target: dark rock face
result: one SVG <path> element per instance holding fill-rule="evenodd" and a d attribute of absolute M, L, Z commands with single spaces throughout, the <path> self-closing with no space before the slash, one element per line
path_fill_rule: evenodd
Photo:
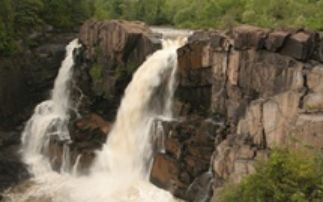
<path fill-rule="evenodd" d="M 300 60 L 307 60 L 314 50 L 314 46 L 316 34 L 303 31 L 299 31 L 299 32 L 292 34 L 286 41 L 280 52 L 280 53 L 294 58 Z"/>
<path fill-rule="evenodd" d="M 224 123 L 209 119 L 205 120 L 200 117 L 196 117 L 191 120 L 176 121 L 170 122 L 161 121 L 155 124 L 162 124 L 164 138 L 164 148 L 159 151 L 155 158 L 151 173 L 151 181 L 161 187 L 171 191 L 177 196 L 189 200 L 193 200 L 192 190 L 197 188 L 200 183 L 205 185 L 211 180 L 207 180 L 202 177 L 203 182 L 198 182 L 200 177 L 206 175 L 209 170 L 211 157 L 214 150 L 215 142 L 218 141 L 219 136 L 225 129 Z M 187 189 L 191 186 L 191 191 Z M 205 188 L 201 189 L 205 191 Z"/>
<path fill-rule="evenodd" d="M 71 40 L 76 37 L 76 33 L 62 33 L 46 32 L 39 36 L 34 47 L 26 50 L 22 53 L 8 58 L 0 58 L 0 148 L 0 192 L 11 186 L 16 184 L 29 177 L 26 167 L 21 161 L 19 152 L 20 146 L 20 139 L 23 122 L 27 120 L 32 113 L 34 106 L 43 100 L 48 98 L 60 65 L 65 55 L 65 46 Z"/>
<path fill-rule="evenodd" d="M 1 121 L 0 128 L 12 128 L 18 125 L 23 121 L 27 119 L 36 104 L 50 96 L 50 89 L 51 89 L 61 63 L 65 55 L 65 45 L 71 40 L 76 37 L 75 33 L 66 34 L 52 33 L 47 33 L 40 37 L 38 42 L 40 45 L 35 47 L 11 58 L 0 58 L 0 119 Z"/>
<path fill-rule="evenodd" d="M 10 186 L 17 184 L 21 181 L 27 179 L 29 175 L 25 165 L 21 162 L 20 157 L 18 151 L 19 151 L 20 137 L 20 131 L 0 131 L 0 199 L 1 197 L 1 192 Z"/>
<path fill-rule="evenodd" d="M 101 116 L 92 113 L 84 116 L 76 121 L 70 126 L 71 136 L 71 143 L 67 144 L 54 137 L 51 140 L 49 150 L 50 161 L 53 169 L 59 172 L 62 165 L 62 159 L 63 155 L 64 145 L 69 147 L 69 156 L 71 168 L 69 169 L 73 170 L 72 166 L 76 164 L 76 161 L 78 161 L 77 170 L 78 174 L 87 174 L 92 164 L 95 157 L 95 151 L 101 148 L 104 143 L 106 142 L 107 136 L 111 129 L 112 125 L 108 122 L 104 120 Z"/>

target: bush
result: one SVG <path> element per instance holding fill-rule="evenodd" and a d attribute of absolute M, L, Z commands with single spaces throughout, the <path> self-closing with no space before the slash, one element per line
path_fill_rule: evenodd
<path fill-rule="evenodd" d="M 229 184 L 225 186 L 219 197 L 219 201 L 224 202 L 267 202 L 304 202 L 309 201 L 316 202 L 323 201 L 323 159 L 321 155 L 307 150 L 302 150 L 274 149 L 271 153 L 269 160 L 265 162 L 259 162 L 256 166 L 256 173 L 244 178 L 241 183 L 235 185 Z"/>

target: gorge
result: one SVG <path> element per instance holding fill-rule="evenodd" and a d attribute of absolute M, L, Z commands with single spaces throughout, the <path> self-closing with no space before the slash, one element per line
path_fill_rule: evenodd
<path fill-rule="evenodd" d="M 153 32 L 144 23 L 123 21 L 90 21 L 83 24 L 78 37 L 81 45 L 74 41 L 67 47 L 66 56 L 55 82 L 51 100 L 36 107 L 35 113 L 26 125 L 22 138 L 23 156 L 32 177 L 22 176 L 3 187 L 13 186 L 3 194 L 4 201 L 108 201 L 177 201 L 170 193 L 176 197 L 188 201 L 206 201 L 215 200 L 217 193 L 226 181 L 238 182 L 245 176 L 254 172 L 254 163 L 259 159 L 267 159 L 270 149 L 278 145 L 297 147 L 304 145 L 322 149 L 323 95 L 321 80 L 323 76 L 323 39 L 320 33 L 303 30 L 272 30 L 246 25 L 238 26 L 227 32 L 217 30 L 186 32 L 187 40 L 169 41 L 161 40 L 163 33 Z M 17 124 L 3 122 L 0 144 L 19 145 L 19 141 L 10 139 L 19 139 Z M 50 134 L 39 146 L 27 141 L 36 141 L 38 133 L 43 135 Z M 6 108 L 8 98 L 2 97 L 1 117 L 8 116 Z M 28 116 L 32 114 L 26 103 L 18 103 Z M 37 160 L 28 158 L 29 151 L 42 155 Z M 15 120 L 20 123 L 27 116 L 17 113 L 11 116 L 23 117 Z M 71 69 L 72 74 L 65 78 L 60 75 L 65 68 L 65 77 Z M 45 168 L 32 166 L 40 160 Z M 17 159 L 19 169 L 27 168 Z M 42 128 L 38 128 L 31 122 L 39 122 Z M 14 86 L 19 92 L 25 86 Z M 13 77 L 21 78 L 21 75 L 12 73 Z M 8 171 L 1 172 L 0 180 Z M 43 91 L 51 90 L 48 84 Z M 38 98 L 31 105 L 37 106 Z M 49 115 L 50 119 L 46 119 L 41 115 Z M 10 134 L 10 130 L 18 132 Z M 34 128 L 38 131 L 29 132 Z"/>

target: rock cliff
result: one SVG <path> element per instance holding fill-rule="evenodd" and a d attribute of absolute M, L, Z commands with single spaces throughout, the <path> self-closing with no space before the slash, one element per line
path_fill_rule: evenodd
<path fill-rule="evenodd" d="M 267 158 L 270 148 L 281 145 L 288 145 L 296 147 L 301 144 L 321 149 L 323 142 L 320 132 L 323 119 L 322 91 L 320 85 L 323 55 L 321 34 L 304 30 L 272 30 L 246 25 L 242 25 L 226 33 L 219 31 L 197 31 L 188 38 L 188 43 L 178 50 L 178 76 L 179 84 L 176 92 L 174 110 L 178 119 L 174 121 L 157 121 L 156 125 L 161 125 L 164 136 L 164 148 L 157 150 L 150 180 L 157 185 L 173 192 L 176 196 L 192 201 L 208 201 L 224 182 L 230 180 L 237 182 L 244 176 L 254 172 L 253 163 L 259 158 Z M 158 39 L 143 24 L 123 21 L 99 22 L 88 21 L 81 29 L 81 39 L 85 45 L 83 56 L 87 62 L 87 70 L 90 76 L 89 90 L 92 101 L 90 105 L 94 111 L 110 121 L 114 115 L 110 110 L 115 110 L 120 97 L 134 70 L 132 64 L 138 65 L 151 53 L 159 47 Z M 118 71 L 127 70 L 128 77 L 119 77 Z M 95 77 L 94 69 L 100 69 L 99 78 Z"/>
<path fill-rule="evenodd" d="M 284 146 L 297 147 L 301 145 L 313 147 L 319 149 L 323 149 L 323 137 L 321 133 L 323 123 L 321 79 L 323 67 L 322 62 L 322 39 L 319 33 L 312 32 L 305 30 L 269 30 L 247 25 L 242 25 L 225 34 L 217 31 L 197 31 L 188 39 L 188 43 L 178 50 L 179 76 L 179 84 L 176 95 L 178 116 L 187 119 L 197 116 L 202 120 L 195 121 L 195 132 L 189 124 L 184 124 L 184 131 L 191 129 L 186 138 L 197 136 L 207 141 L 195 147 L 199 152 L 189 152 L 189 158 L 195 158 L 195 169 L 204 164 L 204 158 L 211 159 L 205 168 L 195 173 L 189 171 L 190 167 L 185 164 L 185 160 L 178 160 L 172 153 L 172 149 L 166 148 L 166 153 L 157 159 L 166 159 L 164 163 L 172 166 L 161 171 L 157 169 L 151 173 L 155 177 L 162 176 L 164 182 L 176 181 L 177 182 L 167 188 L 182 197 L 187 198 L 191 201 L 201 201 L 198 195 L 189 195 L 189 186 L 195 186 L 193 182 L 212 170 L 213 174 L 213 187 L 215 194 L 224 181 L 231 180 L 238 183 L 243 176 L 250 174 L 254 171 L 253 164 L 257 158 L 266 158 L 271 148 L 278 146 Z M 206 136 L 197 129 L 204 121 L 209 121 L 210 136 Z M 179 153 L 189 151 L 185 139 L 178 143 Z M 179 170 L 179 172 L 168 176 L 169 180 L 165 180 L 163 173 L 167 170 Z M 201 149 L 209 145 L 210 140 L 213 144 L 214 153 Z M 198 184 L 197 190 L 203 191 L 208 183 Z M 221 122 L 223 129 L 219 130 L 211 129 Z M 180 177 L 189 172 L 188 181 Z M 171 135 L 172 142 L 178 139 Z M 197 145 L 200 141 L 194 141 Z"/>
<path fill-rule="evenodd" d="M 155 158 L 151 174 L 151 182 L 170 191 L 175 195 L 189 201 L 210 201 L 226 181 L 239 182 L 244 176 L 254 172 L 254 162 L 258 159 L 266 159 L 271 148 L 278 146 L 297 147 L 302 145 L 323 149 L 323 138 L 321 134 L 323 127 L 323 38 L 320 33 L 303 30 L 271 30 L 242 24 L 228 32 L 216 31 L 197 31 L 188 38 L 187 44 L 178 49 L 178 85 L 175 95 L 174 111 L 177 119 L 171 121 L 157 120 L 155 133 L 163 133 L 163 138 L 156 143 Z M 95 156 L 94 150 L 100 148 L 106 139 L 124 90 L 131 78 L 132 74 L 148 55 L 160 48 L 160 40 L 147 26 L 140 22 L 114 21 L 99 22 L 90 20 L 81 27 L 79 37 L 83 47 L 76 57 L 73 97 L 78 104 L 79 114 L 73 114 L 70 130 L 73 142 L 70 146 L 72 164 L 76 161 L 78 155 L 82 154 L 79 166 L 85 174 Z M 30 107 L 46 97 L 58 70 L 59 64 L 64 54 L 64 47 L 67 42 L 63 40 L 60 46 L 41 46 L 32 51 L 38 56 L 29 56 L 23 61 L 1 60 L 0 64 L 4 67 L 0 72 L 0 99 L 0 117 L 3 125 L 4 135 L 0 131 L 1 154 L 16 154 L 10 152 L 17 149 L 19 142 L 19 128 L 10 137 L 8 131 L 26 118 L 25 113 L 17 113 L 25 110 L 30 114 Z M 51 144 L 52 166 L 58 170 L 62 153 L 62 143 L 54 139 Z M 10 185 L 13 174 L 8 171 L 6 161 L 12 157 L 0 156 L 0 182 L 7 177 L 8 181 L 3 187 Z M 7 117 L 13 117 L 14 123 L 6 122 Z M 18 161 L 14 161 L 13 166 L 22 167 Z M 29 61 L 28 57 L 37 59 Z M 39 64 L 27 66 L 22 64 Z M 48 67 L 44 69 L 41 65 Z"/>

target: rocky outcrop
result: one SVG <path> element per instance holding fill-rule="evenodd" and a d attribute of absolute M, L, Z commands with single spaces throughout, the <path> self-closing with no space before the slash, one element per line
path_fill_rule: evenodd
<path fill-rule="evenodd" d="M 105 121 L 102 117 L 96 114 L 92 113 L 84 116 L 74 121 L 74 123 L 70 125 L 71 137 L 71 142 L 63 142 L 54 136 L 51 138 L 48 151 L 49 153 L 50 159 L 49 159 L 53 169 L 59 172 L 62 167 L 62 164 L 64 156 L 64 149 L 68 148 L 68 152 L 65 154 L 69 160 L 66 162 L 69 162 L 69 167 L 65 168 L 72 172 L 77 172 L 74 174 L 87 174 L 92 164 L 95 157 L 95 151 L 101 148 L 104 143 L 106 142 L 107 136 L 110 131 L 112 126 L 109 122 Z"/>
<path fill-rule="evenodd" d="M 82 64 L 86 64 L 81 74 L 83 78 L 79 79 L 79 86 L 84 86 L 83 91 L 90 100 L 90 105 L 93 110 L 111 120 L 113 119 L 117 109 L 125 88 L 131 79 L 134 72 L 152 52 L 160 48 L 160 41 L 143 22 L 134 22 L 113 20 L 111 21 L 88 21 L 83 24 L 80 31 L 80 40 L 84 46 L 84 51 L 81 56 Z M 88 76 L 88 79 L 83 79 Z"/>
<path fill-rule="evenodd" d="M 178 50 L 178 59 L 180 78 L 179 86 L 176 93 L 176 107 L 178 115 L 186 118 L 198 115 L 205 118 L 222 117 L 227 128 L 220 133 L 211 132 L 219 141 L 215 141 L 213 157 L 210 166 L 213 171 L 215 197 L 217 189 L 225 181 L 239 182 L 243 176 L 254 172 L 253 164 L 258 158 L 262 159 L 266 158 L 271 148 L 278 146 L 289 146 L 293 147 L 308 146 L 318 149 L 323 149 L 323 138 L 320 134 L 323 123 L 321 79 L 323 67 L 321 42 L 323 38 L 317 33 L 304 30 L 270 30 L 247 25 L 243 25 L 233 29 L 228 35 L 217 31 L 202 31 L 194 33 L 188 40 L 187 44 Z M 198 159 L 197 164 L 203 160 Z"/>
<path fill-rule="evenodd" d="M 209 201 L 213 192 L 215 197 L 219 187 L 227 181 L 239 182 L 244 176 L 253 173 L 255 160 L 267 158 L 271 148 L 279 145 L 296 147 L 304 145 L 321 149 L 323 145 L 320 133 L 322 122 L 322 102 L 323 98 L 321 86 L 322 52 L 320 34 L 303 30 L 271 30 L 242 24 L 228 33 L 217 31 L 198 31 L 188 38 L 188 43 L 178 50 L 178 64 L 179 84 L 175 94 L 175 105 L 174 109 L 178 121 L 156 121 L 155 136 L 159 137 L 156 143 L 155 157 L 151 173 L 151 181 L 162 188 L 169 190 L 177 196 L 190 201 Z M 148 54 L 152 53 L 159 45 L 150 31 L 142 23 L 121 21 L 99 22 L 89 21 L 81 28 L 81 40 L 85 46 L 79 61 L 82 70 L 78 75 L 79 86 L 89 101 L 85 108 L 101 115 L 104 119 L 112 120 L 121 95 L 133 72 L 133 64 L 140 65 Z M 86 151 L 91 153 L 91 149 L 79 150 Z M 120 71 L 124 76 L 120 77 Z M 86 120 L 84 125 L 88 125 Z"/>

